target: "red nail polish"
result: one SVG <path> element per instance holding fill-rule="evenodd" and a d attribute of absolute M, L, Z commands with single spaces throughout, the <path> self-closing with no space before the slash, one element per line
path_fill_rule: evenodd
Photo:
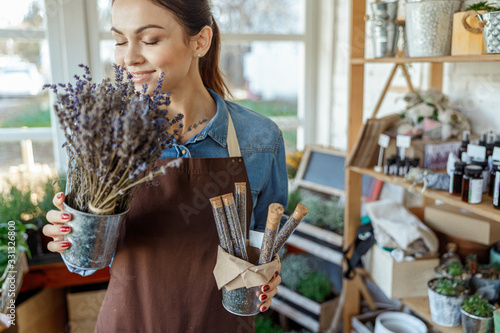
<path fill-rule="evenodd" d="M 275 278 L 279 275 L 279 273 L 277 270 L 274 275 L 274 279 Z"/>
<path fill-rule="evenodd" d="M 266 308 L 265 306 L 261 308 L 261 312 L 263 312 L 267 310 L 267 306 Z"/>
<path fill-rule="evenodd" d="M 63 198 L 62 197 L 62 193 L 58 193 L 60 194 L 57 194 L 56 198 L 59 199 Z"/>
<path fill-rule="evenodd" d="M 64 242 L 62 243 L 61 244 L 61 248 L 67 248 L 72 244 L 68 242 Z"/>
<path fill-rule="evenodd" d="M 61 216 L 62 219 L 66 219 L 65 220 L 70 218 L 70 214 L 66 213 L 62 213 Z"/>
<path fill-rule="evenodd" d="M 266 292 L 270 290 L 270 286 L 269 285 L 265 285 L 267 286 L 264 286 L 263 291 Z"/>
<path fill-rule="evenodd" d="M 265 294 L 261 296 L 261 301 L 265 301 L 267 298 L 267 294 L 266 296 Z"/>
<path fill-rule="evenodd" d="M 63 232 L 68 232 L 70 231 L 70 227 L 64 226 L 60 228 L 60 231 Z"/>

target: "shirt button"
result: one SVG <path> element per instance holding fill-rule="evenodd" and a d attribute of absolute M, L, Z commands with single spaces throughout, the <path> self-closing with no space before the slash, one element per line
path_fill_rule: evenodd
<path fill-rule="evenodd" d="M 185 155 L 186 154 L 186 150 L 184 149 L 181 151 L 182 155 Z"/>

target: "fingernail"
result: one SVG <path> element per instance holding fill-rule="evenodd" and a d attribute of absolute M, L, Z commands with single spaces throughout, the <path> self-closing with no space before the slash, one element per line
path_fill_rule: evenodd
<path fill-rule="evenodd" d="M 267 285 L 263 287 L 263 291 L 265 292 L 269 291 L 270 287 L 271 286 Z"/>
<path fill-rule="evenodd" d="M 261 308 L 261 312 L 263 312 L 267 310 L 267 306 L 266 308 L 265 306 Z"/>
<path fill-rule="evenodd" d="M 59 199 L 63 198 L 62 197 L 62 192 L 58 194 L 57 194 L 56 198 Z"/>
<path fill-rule="evenodd" d="M 61 243 L 61 248 L 67 248 L 72 244 L 69 242 L 65 242 Z"/>
<path fill-rule="evenodd" d="M 60 231 L 63 232 L 68 232 L 70 231 L 70 227 L 64 226 L 60 228 Z"/>
<path fill-rule="evenodd" d="M 277 270 L 274 274 L 275 279 L 279 274 L 279 273 Z"/>
<path fill-rule="evenodd" d="M 66 219 L 65 220 L 70 218 L 70 214 L 66 213 L 62 213 L 61 216 L 62 219 Z"/>
<path fill-rule="evenodd" d="M 265 301 L 267 298 L 267 294 L 266 296 L 265 294 L 261 296 L 261 301 Z"/>

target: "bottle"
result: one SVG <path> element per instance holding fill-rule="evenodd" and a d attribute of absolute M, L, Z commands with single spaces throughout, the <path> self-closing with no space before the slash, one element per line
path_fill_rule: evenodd
<path fill-rule="evenodd" d="M 454 261 L 461 263 L 461 259 L 457 253 L 456 254 L 457 248 L 457 244 L 452 242 L 450 242 L 446 244 L 447 252 L 443 254 L 440 260 L 440 264 L 446 264 L 451 262 Z"/>
<path fill-rule="evenodd" d="M 487 193 L 489 185 L 489 176 L 490 174 L 488 164 L 486 161 L 477 161 L 473 160 L 471 164 L 471 165 L 475 165 L 481 167 L 482 169 L 482 174 L 483 184 L 482 182 L 483 187 L 482 189 L 482 193 Z"/>
<path fill-rule="evenodd" d="M 486 146 L 488 136 L 488 132 L 483 132 L 479 141 L 479 146 Z"/>
<path fill-rule="evenodd" d="M 496 173 L 500 167 L 500 164 L 498 163 L 494 163 L 492 167 L 490 172 L 489 185 L 489 190 L 488 192 L 489 196 L 493 197 L 494 193 L 496 178 Z"/>
<path fill-rule="evenodd" d="M 384 174 L 386 175 L 390 175 L 392 170 L 392 165 L 394 164 L 395 160 L 395 159 L 391 157 L 386 160 L 386 164 L 384 166 Z"/>
<path fill-rule="evenodd" d="M 495 134 L 493 131 L 489 131 L 486 146 L 486 161 L 488 162 L 488 166 L 489 170 L 492 170 L 493 164 L 492 153 L 493 155 L 493 150 L 495 146 Z"/>
<path fill-rule="evenodd" d="M 460 196 L 461 194 L 462 186 L 464 171 L 466 164 L 462 162 L 456 162 L 455 165 L 455 169 L 453 174 L 450 178 L 450 185 L 449 192 L 450 194 Z"/>
<path fill-rule="evenodd" d="M 461 161 L 466 163 L 468 162 L 467 151 L 467 147 L 470 142 L 470 132 L 468 131 L 464 131 L 462 134 L 462 142 L 460 147 L 459 150 L 458 156 Z"/>
<path fill-rule="evenodd" d="M 493 205 L 496 209 L 500 209 L 500 164 L 496 164 L 495 167 L 495 173 L 496 173 L 493 187 Z"/>
<path fill-rule="evenodd" d="M 463 178 L 462 187 L 462 201 L 472 204 L 478 204 L 482 202 L 483 176 L 482 178 L 483 171 L 482 167 L 478 165 L 470 165 L 465 167 L 465 174 Z"/>

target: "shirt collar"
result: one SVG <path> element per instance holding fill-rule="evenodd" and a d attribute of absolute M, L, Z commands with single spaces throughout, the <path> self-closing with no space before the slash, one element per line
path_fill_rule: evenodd
<path fill-rule="evenodd" d="M 215 116 L 210 120 L 203 130 L 199 134 L 194 137 L 192 142 L 200 141 L 204 139 L 207 135 L 209 136 L 223 147 L 226 147 L 227 143 L 228 112 L 229 112 L 227 105 L 224 99 L 218 94 L 211 89 L 207 88 L 208 91 L 216 103 L 217 109 Z"/>

